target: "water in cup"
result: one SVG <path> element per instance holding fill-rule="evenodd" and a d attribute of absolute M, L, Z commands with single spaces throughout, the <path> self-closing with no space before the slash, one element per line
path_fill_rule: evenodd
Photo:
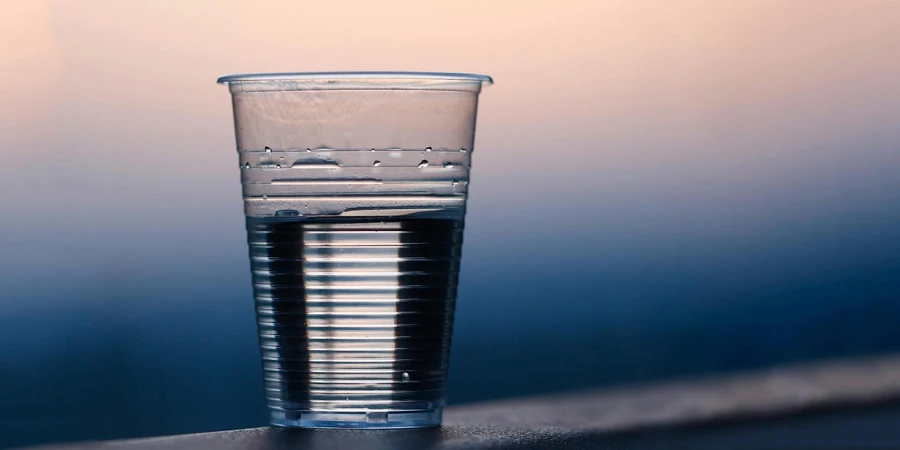
<path fill-rule="evenodd" d="M 438 414 L 435 408 L 441 408 L 446 387 L 445 380 L 462 239 L 462 220 L 449 218 L 423 217 L 342 220 L 274 218 L 246 219 L 267 397 L 270 406 L 348 411 L 343 417 L 352 417 L 351 409 L 359 412 L 357 421 L 366 422 L 372 413 L 390 413 L 393 419 L 405 416 Z M 289 416 L 284 421 L 298 420 Z"/>

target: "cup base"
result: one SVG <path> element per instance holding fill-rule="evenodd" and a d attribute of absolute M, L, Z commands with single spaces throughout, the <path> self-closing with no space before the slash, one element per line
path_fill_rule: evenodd
<path fill-rule="evenodd" d="M 442 408 L 436 408 L 431 410 L 417 411 L 387 412 L 383 411 L 353 412 L 292 411 L 274 410 L 270 412 L 270 424 L 273 426 L 291 428 L 341 428 L 364 429 L 387 429 L 418 428 L 440 426 L 442 419 Z"/>

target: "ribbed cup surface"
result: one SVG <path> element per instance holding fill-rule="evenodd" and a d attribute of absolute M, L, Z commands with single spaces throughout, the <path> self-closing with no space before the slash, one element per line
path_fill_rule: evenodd
<path fill-rule="evenodd" d="M 446 391 L 446 376 L 479 91 L 492 81 L 488 76 L 456 73 L 354 72 L 235 75 L 221 78 L 232 94 L 235 132 L 249 242 L 266 390 L 272 425 L 310 427 L 395 428 L 439 425 Z"/>

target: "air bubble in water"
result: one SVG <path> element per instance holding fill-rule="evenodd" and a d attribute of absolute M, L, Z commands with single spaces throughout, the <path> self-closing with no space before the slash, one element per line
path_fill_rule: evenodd
<path fill-rule="evenodd" d="M 454 167 L 453 163 L 449 162 L 445 162 L 443 165 L 443 168 L 452 168 Z"/>
<path fill-rule="evenodd" d="M 428 166 L 429 162 L 427 160 L 423 160 L 419 163 L 418 168 L 423 168 Z"/>
<path fill-rule="evenodd" d="M 265 148 L 265 152 L 268 153 L 272 153 L 272 149 L 270 147 L 266 146 Z"/>
<path fill-rule="evenodd" d="M 404 372 L 401 378 L 403 382 L 408 382 L 410 381 L 410 377 L 408 373 L 406 372 Z"/>
<path fill-rule="evenodd" d="M 373 166 L 377 167 L 381 165 L 381 161 L 376 160 L 375 162 L 374 160 Z"/>

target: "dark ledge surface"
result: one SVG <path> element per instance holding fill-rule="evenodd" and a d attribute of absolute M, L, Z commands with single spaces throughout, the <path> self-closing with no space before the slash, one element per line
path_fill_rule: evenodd
<path fill-rule="evenodd" d="M 782 367 L 759 372 L 637 386 L 610 390 L 535 397 L 447 408 L 441 428 L 387 431 L 326 430 L 301 430 L 258 428 L 186 435 L 39 447 L 45 450 L 116 449 L 356 449 L 502 449 L 525 448 L 582 449 L 709 448 L 783 448 L 787 447 L 846 448 L 900 448 L 900 356 L 895 356 Z"/>

